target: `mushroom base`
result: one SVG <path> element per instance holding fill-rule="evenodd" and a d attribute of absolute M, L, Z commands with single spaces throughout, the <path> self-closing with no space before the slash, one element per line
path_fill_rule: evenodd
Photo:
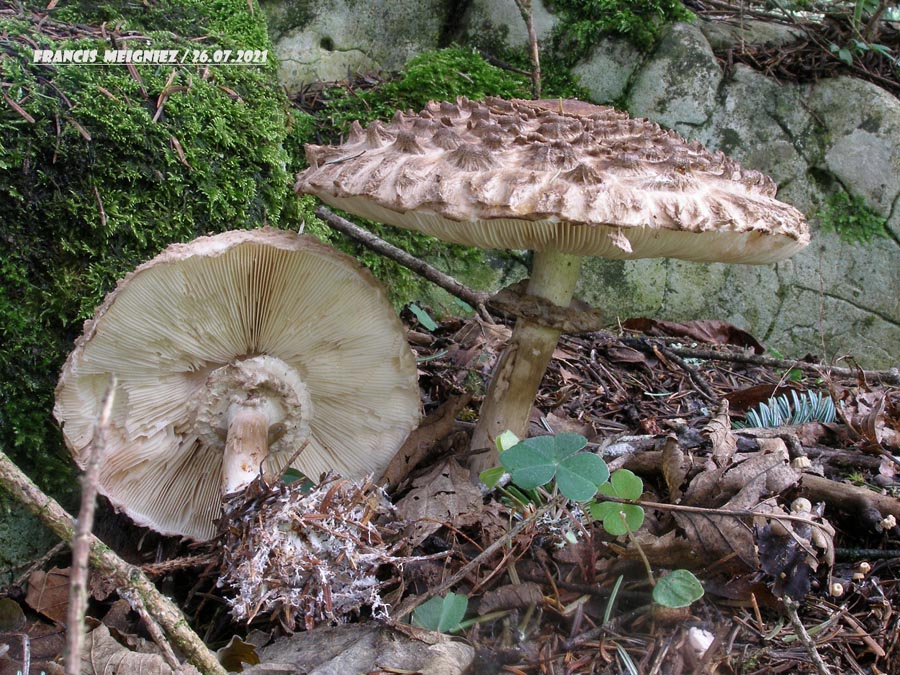
<path fill-rule="evenodd" d="M 488 451 L 472 456 L 470 467 L 474 475 L 499 464 L 499 456 L 493 441 L 504 431 L 510 430 L 521 438 L 525 438 L 533 402 L 560 335 L 560 331 L 536 325 L 520 319 L 508 344 L 492 376 L 491 384 L 481 408 L 479 421 L 473 434 L 471 445 L 472 449 L 492 448 Z"/>

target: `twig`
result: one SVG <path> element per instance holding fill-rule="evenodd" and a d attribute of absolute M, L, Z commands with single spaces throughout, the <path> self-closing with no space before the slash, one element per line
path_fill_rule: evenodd
<path fill-rule="evenodd" d="M 440 271 L 399 248 L 392 245 L 368 231 L 341 217 L 324 207 L 319 207 L 315 212 L 317 216 L 325 221 L 333 228 L 355 239 L 370 249 L 399 263 L 474 307 L 487 301 L 489 294 L 472 290 L 452 277 Z"/>
<path fill-rule="evenodd" d="M 355 239 L 370 249 L 395 261 L 430 281 L 473 307 L 487 305 L 501 312 L 523 318 L 546 327 L 556 328 L 566 333 L 572 334 L 600 332 L 602 328 L 601 314 L 598 310 L 582 311 L 556 306 L 543 299 L 532 296 L 523 296 L 505 289 L 493 295 L 469 288 L 451 276 L 440 271 L 405 251 L 388 243 L 361 227 L 323 207 L 319 207 L 315 214 L 335 229 Z"/>
<path fill-rule="evenodd" d="M 92 446 L 82 480 L 82 498 L 72 548 L 72 560 L 70 576 L 69 601 L 67 612 L 67 651 L 65 666 L 67 675 L 79 675 L 81 668 L 81 656 L 85 636 L 84 617 L 87 609 L 90 542 L 91 531 L 93 527 L 100 469 L 105 453 L 110 418 L 115 397 L 116 377 L 111 375 L 93 435 Z"/>
<path fill-rule="evenodd" d="M 711 349 L 667 346 L 667 349 L 676 354 L 682 356 L 712 360 L 745 363 L 783 369 L 792 369 L 796 368 L 810 373 L 821 374 L 823 370 L 835 375 L 843 377 L 855 377 L 861 374 L 868 378 L 877 379 L 886 384 L 900 385 L 900 369 L 896 368 L 888 370 L 865 370 L 810 363 L 803 361 L 777 358 L 754 354 L 730 352 Z"/>
<path fill-rule="evenodd" d="M 395 622 L 399 622 L 419 606 L 431 598 L 442 594 L 466 577 L 474 569 L 492 556 L 495 552 L 512 541 L 514 537 L 524 530 L 528 525 L 534 522 L 550 509 L 553 504 L 546 504 L 519 522 L 503 537 L 492 543 L 474 558 L 439 585 L 421 594 L 407 600 L 391 618 Z"/>
<path fill-rule="evenodd" d="M 820 675 L 831 675 L 830 671 L 817 650 L 815 643 L 809 635 L 798 615 L 797 610 L 799 606 L 798 602 L 788 597 L 783 597 L 783 603 L 789 619 L 801 643 L 802 643 Z"/>
<path fill-rule="evenodd" d="M 532 95 L 534 99 L 541 99 L 541 73 L 538 41 L 534 24 L 532 0 L 515 0 L 516 4 L 525 23 L 527 31 L 532 65 L 531 77 L 532 81 Z"/>
<path fill-rule="evenodd" d="M 97 538 L 90 534 L 90 563 L 99 572 L 115 581 L 117 587 L 130 589 L 140 596 L 148 612 L 159 622 L 169 639 L 179 647 L 189 662 L 205 675 L 226 675 L 226 671 L 219 663 L 216 657 L 188 625 L 184 616 L 175 604 L 159 592 L 149 579 L 136 567 L 124 561 Z M 6 454 L 0 451 L 0 485 L 18 499 L 52 531 L 63 540 L 71 540 L 74 534 L 73 518 L 56 501 L 45 494 L 10 460 Z"/>

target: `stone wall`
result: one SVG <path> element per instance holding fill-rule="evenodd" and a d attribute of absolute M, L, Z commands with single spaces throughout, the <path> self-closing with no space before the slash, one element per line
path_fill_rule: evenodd
<path fill-rule="evenodd" d="M 722 318 L 750 331 L 769 346 L 798 357 L 809 351 L 827 359 L 851 354 L 867 365 L 889 367 L 900 360 L 900 100 L 869 82 L 845 77 L 821 80 L 813 84 L 779 83 L 741 64 L 726 75 L 716 60 L 711 45 L 728 38 L 716 24 L 672 25 L 652 53 L 643 57 L 633 51 L 623 66 L 621 40 L 611 38 L 576 68 L 596 101 L 625 100 L 631 114 L 649 118 L 771 175 L 780 186 L 779 197 L 805 212 L 813 222 L 813 242 L 806 250 L 779 265 L 758 267 L 691 264 L 675 260 L 589 261 L 580 290 L 583 299 L 606 307 L 613 316 L 625 317 L 637 314 L 673 319 Z M 828 195 L 838 191 L 862 197 L 867 206 L 887 221 L 883 234 L 864 243 L 850 243 L 833 232 L 824 232 L 816 225 Z M 790 35 L 749 30 L 739 39 L 767 42 L 790 39 Z"/>

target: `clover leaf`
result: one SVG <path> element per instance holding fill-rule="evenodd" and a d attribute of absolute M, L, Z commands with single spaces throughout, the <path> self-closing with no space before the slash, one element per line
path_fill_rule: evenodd
<path fill-rule="evenodd" d="M 609 473 L 606 463 L 597 455 L 579 452 L 587 445 L 586 439 L 579 434 L 564 433 L 553 436 L 541 436 L 522 440 L 500 454 L 501 465 L 511 474 L 512 481 L 522 489 L 532 489 L 546 484 L 555 478 L 560 494 L 573 501 L 587 501 L 596 494 L 597 487 L 607 481 Z"/>

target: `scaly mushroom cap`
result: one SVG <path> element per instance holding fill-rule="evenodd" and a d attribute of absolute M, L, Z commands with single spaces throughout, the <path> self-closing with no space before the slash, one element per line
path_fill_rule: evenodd
<path fill-rule="evenodd" d="M 444 240 L 487 248 L 546 250 L 552 248 L 571 254 L 617 258 L 672 257 L 706 262 L 767 263 L 787 258 L 808 244 L 810 236 L 802 213 L 775 199 L 776 185 L 761 172 L 743 169 L 734 161 L 644 119 L 634 119 L 612 108 L 575 101 L 509 101 L 493 98 L 478 102 L 460 99 L 455 103 L 430 103 L 420 114 L 398 112 L 389 125 L 374 121 L 365 130 L 354 122 L 346 142 L 338 146 L 306 146 L 309 168 L 300 174 L 295 189 L 363 217 L 428 233 Z"/>
<path fill-rule="evenodd" d="M 64 367 L 57 387 L 55 413 L 75 461 L 84 466 L 110 372 L 117 375 L 118 385 L 99 490 L 137 522 L 160 532 L 203 540 L 215 535 L 214 519 L 220 516 L 224 444 L 230 417 L 249 406 L 264 412 L 269 423 L 269 471 L 280 472 L 304 438 L 310 442 L 294 465 L 312 479 L 331 469 L 351 479 L 382 471 L 420 417 L 415 363 L 401 324 L 377 281 L 352 259 L 312 239 L 268 228 L 260 230 L 231 232 L 172 246 L 128 275 L 106 299 L 85 327 Z"/>

